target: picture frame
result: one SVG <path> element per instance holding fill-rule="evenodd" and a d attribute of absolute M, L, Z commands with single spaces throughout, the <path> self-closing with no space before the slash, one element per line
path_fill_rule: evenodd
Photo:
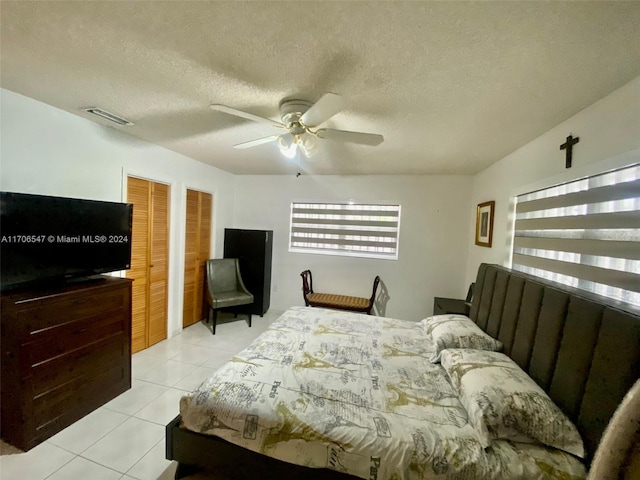
<path fill-rule="evenodd" d="M 479 246 L 487 247 L 491 248 L 492 244 L 494 219 L 495 201 L 488 201 L 477 205 L 476 226 L 475 244 Z"/>

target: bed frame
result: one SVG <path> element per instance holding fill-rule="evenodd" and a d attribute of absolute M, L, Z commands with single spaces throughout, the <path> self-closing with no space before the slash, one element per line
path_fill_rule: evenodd
<path fill-rule="evenodd" d="M 575 423 L 584 440 L 589 463 L 606 426 L 625 394 L 640 376 L 640 310 L 603 297 L 494 265 L 482 264 L 478 271 L 474 296 L 469 316 L 486 332 L 504 344 L 504 352 L 516 361 L 550 396 Z M 199 468 L 216 472 L 216 478 L 248 478 L 268 472 L 270 478 L 313 479 L 351 479 L 355 477 L 324 469 L 311 469 L 282 462 L 239 447 L 214 436 L 209 436 L 181 429 L 179 415 L 166 428 L 166 458 L 180 462 L 175 479 L 182 478 Z"/>

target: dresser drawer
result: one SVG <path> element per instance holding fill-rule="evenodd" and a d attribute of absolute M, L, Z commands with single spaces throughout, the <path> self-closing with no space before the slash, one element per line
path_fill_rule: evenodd
<path fill-rule="evenodd" d="M 18 312 L 17 319 L 20 330 L 23 335 L 45 331 L 70 321 L 78 321 L 84 319 L 107 314 L 111 312 L 126 311 L 129 307 L 129 292 L 120 288 L 116 290 L 98 291 L 88 295 L 77 292 L 66 297 L 56 298 L 55 301 L 47 302 L 43 299 L 31 302 Z"/>
<path fill-rule="evenodd" d="M 106 339 L 125 333 L 127 317 L 121 312 L 108 312 L 76 321 L 70 321 L 45 330 L 41 330 L 30 335 L 27 342 L 22 345 L 22 351 L 26 356 L 22 361 L 26 362 L 23 366 L 27 369 L 34 368 L 39 364 L 68 354 Z"/>
<path fill-rule="evenodd" d="M 100 399 L 104 398 L 105 393 L 118 385 L 126 385 L 122 390 L 130 387 L 130 381 L 123 365 L 114 365 L 109 368 L 105 368 L 93 375 L 85 375 L 77 378 L 73 381 L 33 400 L 33 419 L 34 434 L 40 436 L 42 431 L 49 431 L 51 426 L 63 423 L 68 424 L 65 418 L 74 420 L 81 417 L 100 404 Z M 114 397 L 107 396 L 106 401 Z"/>
<path fill-rule="evenodd" d="M 82 377 L 98 375 L 101 371 L 106 370 L 115 365 L 129 364 L 130 358 L 124 344 L 126 340 L 122 332 L 90 345 L 86 345 L 66 354 L 48 360 L 35 365 L 31 370 L 31 382 L 32 386 L 30 394 L 32 400 L 45 395 L 50 394 L 60 387 L 71 383 Z"/>

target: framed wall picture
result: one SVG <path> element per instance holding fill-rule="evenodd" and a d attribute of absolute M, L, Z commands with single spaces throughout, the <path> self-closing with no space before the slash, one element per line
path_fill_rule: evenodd
<path fill-rule="evenodd" d="M 488 247 L 492 246 L 495 201 L 489 201 L 477 205 L 476 229 L 475 244 L 481 246 Z"/>

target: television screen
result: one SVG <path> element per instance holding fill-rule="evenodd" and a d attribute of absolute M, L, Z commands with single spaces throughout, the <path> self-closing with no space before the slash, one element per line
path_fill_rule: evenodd
<path fill-rule="evenodd" d="M 22 286 L 58 282 L 69 279 L 130 268 L 131 248 L 132 204 L 97 201 L 7 192 L 0 192 L 0 286 L 3 291 Z"/>

